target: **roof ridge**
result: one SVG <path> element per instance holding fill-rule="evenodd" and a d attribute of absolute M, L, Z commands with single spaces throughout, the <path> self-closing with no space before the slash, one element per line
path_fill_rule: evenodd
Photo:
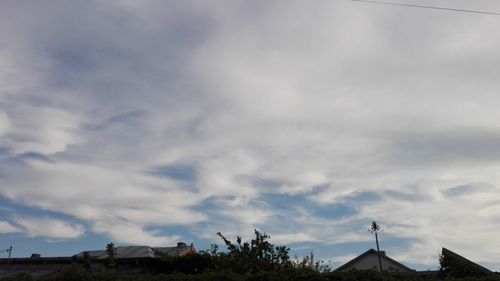
<path fill-rule="evenodd" d="M 480 265 L 473 261 L 468 259 L 463 256 L 448 249 L 444 247 L 442 247 L 442 253 L 444 256 L 445 252 L 447 252 L 453 256 L 453 255 L 468 262 L 469 262 L 474 265 L 485 271 L 489 272 L 493 272 L 492 271 Z"/>
<path fill-rule="evenodd" d="M 371 253 L 375 253 L 376 254 L 379 252 L 372 248 L 369 249 L 358 256 L 344 264 L 339 267 L 334 271 L 337 271 L 342 270 L 347 267 L 362 259 L 364 257 Z M 410 268 L 386 255 L 380 255 L 381 259 L 386 259 L 391 262 L 396 264 L 406 270 L 411 271 L 415 271 L 415 270 Z"/>

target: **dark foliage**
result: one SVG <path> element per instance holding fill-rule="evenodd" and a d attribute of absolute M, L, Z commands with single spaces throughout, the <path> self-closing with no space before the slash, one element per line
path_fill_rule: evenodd
<path fill-rule="evenodd" d="M 223 241 L 227 248 L 227 252 L 219 251 L 218 245 L 212 245 L 211 249 L 201 254 L 210 257 L 210 270 L 215 271 L 228 270 L 238 274 L 255 273 L 261 271 L 270 271 L 281 270 L 294 267 L 289 255 L 289 248 L 282 246 L 275 246 L 268 241 L 270 237 L 267 234 L 254 230 L 255 238 L 248 242 L 242 242 L 241 237 L 237 237 L 235 244 L 229 240 L 219 232 L 217 234 Z"/>
<path fill-rule="evenodd" d="M 116 266 L 116 248 L 112 242 L 106 245 L 106 252 L 108 256 L 107 258 L 106 265 L 109 268 L 114 269 Z"/>
<path fill-rule="evenodd" d="M 33 279 L 29 274 L 21 273 L 23 274 L 19 274 L 9 277 L 7 277 L 0 279 L 2 281 L 32 281 Z"/>
<path fill-rule="evenodd" d="M 70 270 L 56 277 L 38 279 L 41 281 L 443 281 L 436 276 L 426 276 L 383 273 L 375 271 L 324 272 L 306 271 L 299 271 L 291 269 L 292 270 L 266 271 L 260 271 L 255 273 L 239 274 L 229 271 L 208 272 L 201 274 L 189 274 L 181 273 L 161 274 L 153 276 L 125 276 L 112 273 L 91 274 L 87 272 Z M 496 275 L 479 277 L 468 277 L 460 278 L 454 277 L 446 278 L 447 281 L 500 281 L 500 276 Z M 2 281 L 35 281 L 27 275 L 19 275 L 13 277 L 0 279 Z"/>
<path fill-rule="evenodd" d="M 236 238 L 236 242 L 232 242 L 220 233 L 217 233 L 227 247 L 227 251 L 220 251 L 217 245 L 212 245 L 210 250 L 200 252 L 200 254 L 181 257 L 173 257 L 157 253 L 161 258 L 152 262 L 148 269 L 133 276 L 120 270 L 120 264 L 112 264 L 113 258 L 106 261 L 107 268 L 114 268 L 103 273 L 93 273 L 83 265 L 74 264 L 70 269 L 57 275 L 38 279 L 40 281 L 440 281 L 444 279 L 448 281 L 500 281 L 500 275 L 494 274 L 486 274 L 462 260 L 455 259 L 451 256 L 441 256 L 439 261 L 441 266 L 439 274 L 403 274 L 373 271 L 363 271 L 331 272 L 319 262 L 313 263 L 313 257 L 306 257 L 301 261 L 292 261 L 289 256 L 289 248 L 282 246 L 275 246 L 269 242 L 270 237 L 255 230 L 255 238 L 248 242 L 242 242 L 241 236 Z M 35 281 L 30 275 L 23 274 L 0 279 L 0 281 Z M 114 258 L 114 246 L 111 242 L 107 247 L 108 255 Z"/>
<path fill-rule="evenodd" d="M 209 267 L 212 262 L 211 256 L 203 254 L 201 255 L 189 255 L 181 257 L 174 257 L 170 256 L 160 253 L 155 253 L 161 258 L 152 265 L 152 271 L 156 273 L 165 274 L 179 273 L 190 274 L 199 274 L 205 272 Z"/>

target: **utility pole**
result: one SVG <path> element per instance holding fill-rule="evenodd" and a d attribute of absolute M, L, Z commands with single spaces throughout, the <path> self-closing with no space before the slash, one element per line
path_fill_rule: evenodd
<path fill-rule="evenodd" d="M 0 250 L 0 253 L 8 252 L 8 258 L 6 266 L 7 271 L 9 269 L 10 261 L 11 261 L 12 249 L 13 248 L 11 244 L 10 248 L 4 250 Z"/>
<path fill-rule="evenodd" d="M 382 271 L 382 265 L 380 252 L 379 248 L 378 235 L 378 231 L 380 231 L 380 225 L 379 225 L 374 221 L 372 221 L 372 225 L 371 226 L 370 231 L 375 234 L 377 250 L 378 257 L 379 263 L 379 267 L 381 273 Z"/>
<path fill-rule="evenodd" d="M 311 247 L 310 260 L 310 265 L 311 269 L 315 270 L 314 269 L 314 257 L 313 250 Z"/>
<path fill-rule="evenodd" d="M 7 265 L 11 264 L 10 263 L 12 251 L 12 247 L 13 249 L 12 244 L 8 250 L 9 254 L 8 259 L 8 261 Z"/>

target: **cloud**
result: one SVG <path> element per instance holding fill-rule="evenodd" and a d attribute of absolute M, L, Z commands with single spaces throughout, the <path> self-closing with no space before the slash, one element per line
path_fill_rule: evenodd
<path fill-rule="evenodd" d="M 0 111 L 0 135 L 3 135 L 7 130 L 10 124 L 9 120 L 6 114 L 5 113 Z"/>
<path fill-rule="evenodd" d="M 105 235 L 120 243 L 167 245 L 182 237 L 179 226 L 201 239 L 214 239 L 216 231 L 233 234 L 261 229 L 291 243 L 311 241 L 330 247 L 369 240 L 366 229 L 373 218 L 385 227 L 386 240 L 408 242 L 390 245 L 405 262 L 435 264 L 434 252 L 445 244 L 471 253 L 470 258 L 483 256 L 486 261 L 498 260 L 498 242 L 491 236 L 499 231 L 497 206 L 499 201 L 498 130 L 498 81 L 495 70 L 499 68 L 498 18 L 369 5 L 344 1 L 310 3 L 250 2 L 225 1 L 217 3 L 147 1 L 138 5 L 134 1 L 69 3 L 57 1 L 26 9 L 15 1 L 1 6 L 0 35 L 6 39 L 0 50 L 0 182 L 0 195 L 19 204 L 68 215 L 89 224 L 88 232 Z M 74 238 L 84 229 L 61 221 L 55 225 Z M 34 237 L 43 232 L 33 226 L 28 233 Z M 475 3 L 477 9 L 491 5 Z M 452 7 L 457 1 L 444 1 Z"/>
<path fill-rule="evenodd" d="M 29 237 L 39 237 L 59 239 L 71 239 L 79 237 L 85 233 L 85 229 L 83 225 L 79 224 L 72 224 L 65 221 L 55 219 L 47 218 L 36 218 L 20 217 L 16 217 L 15 220 L 16 224 L 20 226 L 25 234 Z"/>
<path fill-rule="evenodd" d="M 65 151 L 68 146 L 77 144 L 82 141 L 73 131 L 79 127 L 79 120 L 75 115 L 59 109 L 47 107 L 38 107 L 22 105 L 11 105 L 4 118 L 6 121 L 11 120 L 10 128 L 3 137 L 1 144 L 12 149 L 14 153 L 20 154 L 30 152 L 34 153 L 49 154 Z"/>
<path fill-rule="evenodd" d="M 23 231 L 19 228 L 6 221 L 0 221 L 0 233 L 14 233 L 21 232 Z"/>
<path fill-rule="evenodd" d="M 159 226 L 173 224 L 190 224 L 205 220 L 206 216 L 198 212 L 192 211 L 188 208 L 198 203 L 201 199 L 195 194 L 184 191 L 172 184 L 159 180 L 139 174 L 122 177 L 126 174 L 108 169 L 90 166 L 55 163 L 35 159 L 26 162 L 22 173 L 14 169 L 2 193 L 6 197 L 23 202 L 31 206 L 64 213 L 95 224 L 94 232 L 108 234 L 118 242 L 139 243 L 139 237 L 148 238 L 141 241 L 152 243 L 156 241 L 171 241 L 164 237 L 154 237 L 142 228 L 146 226 Z M 39 184 L 34 188 L 31 184 L 34 180 Z M 125 224 L 131 231 L 116 231 L 116 229 L 126 230 Z"/>
<path fill-rule="evenodd" d="M 308 234 L 304 233 L 286 233 L 284 234 L 275 234 L 271 236 L 271 239 L 274 244 L 283 245 L 285 245 L 298 242 L 306 242 L 315 241 L 315 238 Z"/>
<path fill-rule="evenodd" d="M 176 235 L 172 236 L 167 236 L 161 235 L 153 231 L 148 231 L 136 223 L 116 220 L 111 220 L 109 221 L 97 221 L 93 228 L 94 231 L 105 234 L 115 241 L 128 244 L 146 244 L 149 246 L 157 246 L 174 245 L 181 237 Z"/>
<path fill-rule="evenodd" d="M 443 194 L 449 196 L 453 197 L 454 196 L 459 196 L 472 195 L 475 193 L 480 192 L 487 192 L 492 190 L 490 186 L 479 184 L 481 183 L 477 183 L 475 184 L 467 184 L 451 187 L 442 191 Z"/>
<path fill-rule="evenodd" d="M 340 264 L 338 265 L 341 265 L 353 259 L 358 256 L 359 256 L 359 254 L 351 253 L 346 255 L 335 257 L 335 262 L 339 262 Z"/>

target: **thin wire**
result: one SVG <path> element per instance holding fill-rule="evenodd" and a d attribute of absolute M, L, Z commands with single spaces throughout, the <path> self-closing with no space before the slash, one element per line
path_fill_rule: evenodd
<path fill-rule="evenodd" d="M 453 11 L 458 12 L 466 12 L 480 14 L 484 14 L 500 16 L 500 13 L 488 12 L 473 10 L 459 9 L 442 7 L 432 6 L 419 5 L 411 4 L 400 3 L 390 2 L 381 1 L 367 0 L 351 0 L 351 1 L 372 3 L 388 5 L 399 6 L 422 8 L 441 10 Z"/>

